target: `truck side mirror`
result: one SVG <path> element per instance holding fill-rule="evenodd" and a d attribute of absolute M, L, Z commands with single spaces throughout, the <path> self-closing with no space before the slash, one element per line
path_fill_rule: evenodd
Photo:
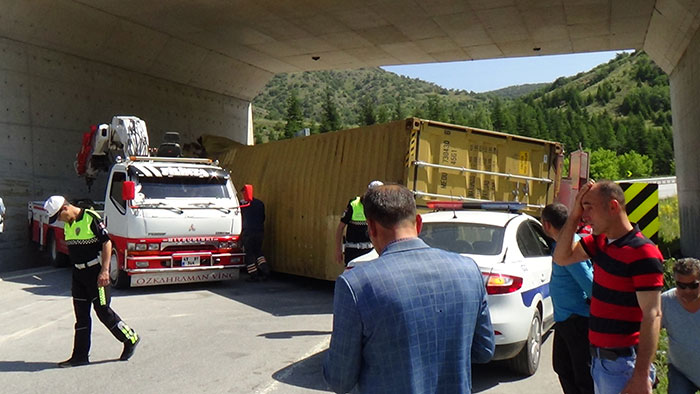
<path fill-rule="evenodd" d="M 253 199 L 253 186 L 249 184 L 246 184 L 242 189 L 243 200 L 240 205 L 242 207 L 248 207 Z"/>
<path fill-rule="evenodd" d="M 132 181 L 125 181 L 123 182 L 122 193 L 122 199 L 126 201 L 129 200 L 133 200 L 135 197 L 135 183 Z"/>

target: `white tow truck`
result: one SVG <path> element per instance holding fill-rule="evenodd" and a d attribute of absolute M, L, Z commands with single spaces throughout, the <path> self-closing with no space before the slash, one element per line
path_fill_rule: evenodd
<path fill-rule="evenodd" d="M 83 138 L 83 145 L 76 162 L 76 170 L 90 185 L 99 171 L 109 169 L 109 175 L 104 202 L 88 204 L 84 201 L 76 201 L 76 205 L 92 205 L 101 214 L 109 232 L 113 247 L 110 274 L 113 285 L 118 288 L 238 279 L 240 268 L 244 267 L 244 257 L 239 240 L 242 222 L 240 204 L 228 172 L 210 159 L 150 156 L 145 122 L 136 117 L 114 116 L 112 123 L 93 127 Z M 56 266 L 66 260 L 68 250 L 64 240 L 63 222 L 48 223 L 48 216 L 43 207 L 43 201 L 29 202 L 28 210 L 31 239 L 49 252 L 49 257 Z M 179 157 L 179 143 L 170 141 L 157 151 Z M 246 184 L 243 197 L 249 202 L 252 198 L 252 187 Z"/>

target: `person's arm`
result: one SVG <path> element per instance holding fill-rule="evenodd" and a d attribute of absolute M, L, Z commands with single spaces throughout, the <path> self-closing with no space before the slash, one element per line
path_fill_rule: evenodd
<path fill-rule="evenodd" d="M 575 240 L 574 235 L 583 213 L 582 198 L 591 188 L 593 182 L 589 182 L 581 188 L 577 195 L 571 211 L 559 235 L 553 257 L 554 262 L 561 266 L 565 266 L 588 259 L 590 257 L 583 248 L 580 243 Z"/>
<path fill-rule="evenodd" d="M 652 383 L 649 378 L 650 367 L 654 359 L 658 344 L 659 333 L 661 324 L 661 308 L 660 291 L 637 291 L 636 294 L 639 305 L 643 313 L 643 316 L 640 328 L 640 334 L 637 354 L 634 371 L 632 376 L 623 390 L 623 393 L 652 393 Z"/>
<path fill-rule="evenodd" d="M 494 334 L 487 302 L 485 290 L 484 290 L 480 308 L 477 318 L 476 325 L 471 350 L 471 361 L 474 363 L 486 363 L 490 361 L 494 355 L 495 343 Z"/>
<path fill-rule="evenodd" d="M 335 259 L 337 264 L 344 266 L 343 252 L 342 247 L 342 240 L 344 231 L 346 224 L 341 221 L 338 225 L 335 236 Z"/>
<path fill-rule="evenodd" d="M 588 261 L 582 261 L 575 264 L 570 265 L 565 267 L 569 272 L 574 279 L 577 284 L 586 295 L 587 298 L 591 298 L 592 294 L 593 278 L 593 269 Z"/>
<path fill-rule="evenodd" d="M 341 275 L 336 282 L 334 294 L 333 327 L 330 344 L 323 366 L 323 377 L 333 391 L 339 393 L 346 393 L 353 389 L 359 380 L 362 356 L 362 324 L 354 293 L 345 279 Z"/>
<path fill-rule="evenodd" d="M 88 211 L 84 213 L 90 215 L 94 218 L 91 224 L 91 230 L 102 244 L 102 248 L 100 256 L 101 258 L 101 269 L 97 279 L 97 283 L 99 287 L 107 287 L 110 283 L 110 277 L 109 277 L 112 248 L 112 243 L 109 237 L 109 234 L 104 223 L 99 216 Z"/>
<path fill-rule="evenodd" d="M 108 240 L 102 244 L 102 249 L 101 254 L 102 264 L 100 272 L 98 275 L 98 287 L 107 287 L 110 283 L 110 277 L 109 277 L 112 246 L 111 240 Z"/>

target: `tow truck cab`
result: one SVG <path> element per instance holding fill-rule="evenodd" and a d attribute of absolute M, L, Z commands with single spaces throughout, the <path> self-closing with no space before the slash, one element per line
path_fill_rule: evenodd
<path fill-rule="evenodd" d="M 106 192 L 103 218 L 113 243 L 113 252 L 110 273 L 113 284 L 117 287 L 140 286 L 236 279 L 240 268 L 244 267 L 244 255 L 241 250 L 239 239 L 242 224 L 240 204 L 228 172 L 208 159 L 158 158 L 150 157 L 132 157 L 127 160 L 116 162 L 111 171 Z"/>

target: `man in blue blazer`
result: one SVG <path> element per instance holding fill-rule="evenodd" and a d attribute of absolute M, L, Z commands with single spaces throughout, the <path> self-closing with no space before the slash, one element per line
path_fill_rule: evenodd
<path fill-rule="evenodd" d="M 417 237 L 422 224 L 412 192 L 400 185 L 386 185 L 369 189 L 362 197 L 370 238 L 380 257 L 343 273 L 335 283 L 333 330 L 329 349 L 323 368 L 324 377 L 334 392 L 387 393 L 471 393 L 471 362 L 486 363 L 493 357 L 494 339 L 481 272 L 473 260 L 453 253 L 430 247 Z"/>

